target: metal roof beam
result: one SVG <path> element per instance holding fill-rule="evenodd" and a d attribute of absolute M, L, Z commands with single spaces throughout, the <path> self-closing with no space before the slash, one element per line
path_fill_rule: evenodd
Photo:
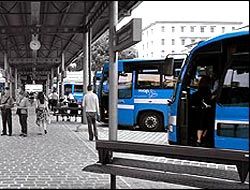
<path fill-rule="evenodd" d="M 59 24 L 60 27 L 64 21 L 66 17 L 66 15 L 64 14 L 62 14 L 61 17 Z M 65 8 L 66 12 L 65 10 L 66 13 L 69 12 L 70 8 L 72 5 L 73 4 L 68 4 Z M 50 46 L 50 49 L 51 49 L 55 40 L 56 36 L 56 34 L 53 38 L 52 42 Z M 49 50 L 49 51 L 46 57 L 49 57 L 50 53 L 51 55 L 51 50 Z"/>
<path fill-rule="evenodd" d="M 28 40 L 26 36 L 26 33 L 24 33 L 25 45 L 26 52 L 26 56 L 31 56 L 29 55 L 28 42 L 27 44 Z M 26 10 L 26 4 L 24 2 L 20 2 L 20 8 L 21 12 L 25 12 Z M 23 18 L 23 22 L 25 26 L 26 25 L 28 24 L 27 17 L 25 16 L 21 17 Z"/>
<path fill-rule="evenodd" d="M 40 2 L 31 2 L 31 25 L 35 25 L 36 26 L 40 24 L 40 4 L 41 6 Z M 37 60 L 30 64 L 33 65 L 32 69 L 34 77 L 36 74 Z M 38 27 L 36 31 L 35 29 L 35 31 L 32 35 L 32 40 L 37 40 L 39 39 L 39 35 L 35 32 L 39 31 Z M 38 50 L 32 50 L 32 58 L 37 58 Z"/>
<path fill-rule="evenodd" d="M 44 34 L 48 34 L 67 33 L 81 33 L 84 31 L 84 27 L 78 26 L 66 26 L 48 25 L 43 25 L 37 26 L 29 25 L 23 26 L 20 25 L 16 26 L 0 26 L 0 34 L 20 34 L 29 33 Z"/>
<path fill-rule="evenodd" d="M 40 2 L 31 2 L 31 25 L 38 25 L 40 22 Z"/>
<path fill-rule="evenodd" d="M 59 14 L 60 10 L 57 6 L 53 0 L 51 3 L 54 8 L 58 11 Z"/>
<path fill-rule="evenodd" d="M 85 3 L 84 7 L 84 11 L 85 17 L 81 25 L 81 26 L 84 25 L 85 25 L 84 28 L 85 26 L 85 30 L 87 30 L 87 25 L 84 24 L 89 21 L 86 19 L 88 19 L 90 15 L 89 14 L 95 11 L 93 10 L 96 9 L 97 5 L 98 7 L 103 3 L 99 1 L 95 1 L 95 2 L 90 11 L 88 12 L 87 13 L 86 6 L 86 2 L 83 3 Z M 75 53 L 65 64 L 67 66 L 70 62 L 71 64 L 71 61 L 75 59 L 76 56 L 80 56 L 79 55 L 81 52 L 82 47 L 81 49 L 80 47 L 80 50 Z M 69 42 L 62 50 L 60 54 L 61 55 L 63 51 L 65 51 L 69 45 L 71 41 L 69 41 Z M 71 39 L 75 39 L 73 38 L 77 35 L 75 34 L 71 36 Z M 84 32 L 84 30 L 81 31 Z"/>
<path fill-rule="evenodd" d="M 0 15 L 29 15 L 32 13 L 30 12 L 8 12 L 10 13 L 4 12 L 6 13 L 1 12 Z M 59 15 L 63 13 L 59 12 L 53 12 L 44 11 L 40 12 L 41 14 L 48 15 Z M 70 15 L 81 15 L 84 13 L 82 12 L 68 12 L 63 14 Z M 46 1 L 43 3 L 47 3 Z"/>
<path fill-rule="evenodd" d="M 5 16 L 1 15 L 3 20 L 8 27 L 9 25 L 7 18 Z M 11 39 L 12 43 L 17 44 L 16 40 L 14 36 L 10 36 L 10 41 Z M 17 46 L 15 49 L 16 54 L 19 56 L 20 56 L 19 49 Z M 7 34 L 8 36 L 10 35 L 8 34 Z"/>
<path fill-rule="evenodd" d="M 14 9 L 18 3 L 19 2 L 15 2 L 13 6 L 8 10 L 8 13 L 12 11 Z"/>

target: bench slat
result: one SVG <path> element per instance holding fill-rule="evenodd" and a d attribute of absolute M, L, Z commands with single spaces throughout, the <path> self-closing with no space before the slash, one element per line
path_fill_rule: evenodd
<path fill-rule="evenodd" d="M 239 180 L 239 176 L 237 172 L 236 171 L 224 170 L 217 169 L 213 168 L 205 168 L 200 166 L 188 165 L 182 165 L 170 163 L 164 163 L 156 162 L 152 161 L 138 160 L 123 158 L 119 158 L 115 157 L 112 161 L 113 166 L 114 165 L 118 165 L 131 167 L 135 167 L 147 169 L 152 170 L 166 171 L 176 173 L 185 173 L 189 174 L 196 175 L 198 174 L 203 176 L 221 178 L 233 180 Z"/>
<path fill-rule="evenodd" d="M 100 163 L 96 163 L 96 164 L 89 165 L 84 168 L 83 167 L 83 171 L 98 173 L 103 174 L 109 174 L 128 177 L 143 179 L 156 181 L 160 181 L 177 184 L 189 186 L 192 186 L 200 188 L 221 189 L 230 189 L 248 189 L 250 185 L 246 184 L 241 184 L 234 181 L 230 181 L 222 179 L 212 178 L 203 177 L 195 175 L 189 175 L 177 173 L 157 171 L 155 170 L 150 170 L 133 167 L 109 164 L 105 165 L 101 165 Z"/>
<path fill-rule="evenodd" d="M 196 161 L 202 161 L 213 162 L 216 158 L 219 163 L 225 164 L 229 164 L 233 161 L 239 162 L 237 161 L 249 162 L 249 157 L 246 156 L 250 153 L 246 151 L 228 150 L 223 149 L 223 150 L 209 148 L 193 147 L 184 146 L 166 145 L 147 144 L 143 143 L 129 142 L 119 141 L 98 140 L 96 143 L 96 150 L 106 149 L 110 151 L 119 152 L 150 155 L 157 156 L 164 156 L 169 158 L 184 159 L 190 159 Z"/>

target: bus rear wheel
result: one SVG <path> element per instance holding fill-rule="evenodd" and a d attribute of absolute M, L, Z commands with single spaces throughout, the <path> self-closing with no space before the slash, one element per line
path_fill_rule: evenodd
<path fill-rule="evenodd" d="M 158 113 L 157 112 L 153 112 L 149 111 L 151 112 L 146 112 L 142 113 L 139 119 L 139 126 L 143 129 L 141 130 L 154 132 L 159 131 L 163 131 L 163 120 L 162 116 Z"/>

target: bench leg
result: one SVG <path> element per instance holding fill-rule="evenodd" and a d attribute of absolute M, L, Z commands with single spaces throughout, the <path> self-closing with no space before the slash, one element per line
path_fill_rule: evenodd
<path fill-rule="evenodd" d="M 57 119 L 57 123 L 58 121 L 58 115 L 56 117 Z"/>
<path fill-rule="evenodd" d="M 247 162 L 239 162 L 236 164 L 237 170 L 242 184 L 243 183 L 244 183 L 249 172 L 249 163 Z"/>
<path fill-rule="evenodd" d="M 107 164 L 111 162 L 112 156 L 112 152 L 109 151 L 104 149 L 100 149 L 102 150 L 98 150 L 99 158 L 99 162 L 103 164 Z"/>
<path fill-rule="evenodd" d="M 116 175 L 111 175 L 113 174 L 110 175 L 111 183 L 110 181 L 111 185 L 111 189 L 116 189 Z"/>

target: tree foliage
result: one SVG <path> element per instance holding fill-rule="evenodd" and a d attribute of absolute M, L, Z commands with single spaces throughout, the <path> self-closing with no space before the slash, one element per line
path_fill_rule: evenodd
<path fill-rule="evenodd" d="M 109 61 L 109 37 L 108 32 L 106 32 L 91 46 L 91 70 L 94 71 L 101 70 L 102 67 L 105 61 Z M 132 59 L 138 57 L 138 55 L 137 51 L 134 47 L 130 47 L 118 53 L 118 59 Z M 68 67 L 68 70 L 71 71 L 81 70 L 82 69 L 81 64 L 81 59 L 78 59 L 76 65 L 73 64 Z"/>
<path fill-rule="evenodd" d="M 104 35 L 100 37 L 100 38 L 97 42 L 93 44 L 91 48 L 92 50 L 92 61 L 91 70 L 94 71 L 101 70 L 102 67 L 105 61 L 109 61 L 109 38 L 108 33 L 105 33 Z M 138 57 L 138 55 L 137 51 L 134 47 L 130 47 L 118 53 L 118 59 L 132 59 Z"/>

